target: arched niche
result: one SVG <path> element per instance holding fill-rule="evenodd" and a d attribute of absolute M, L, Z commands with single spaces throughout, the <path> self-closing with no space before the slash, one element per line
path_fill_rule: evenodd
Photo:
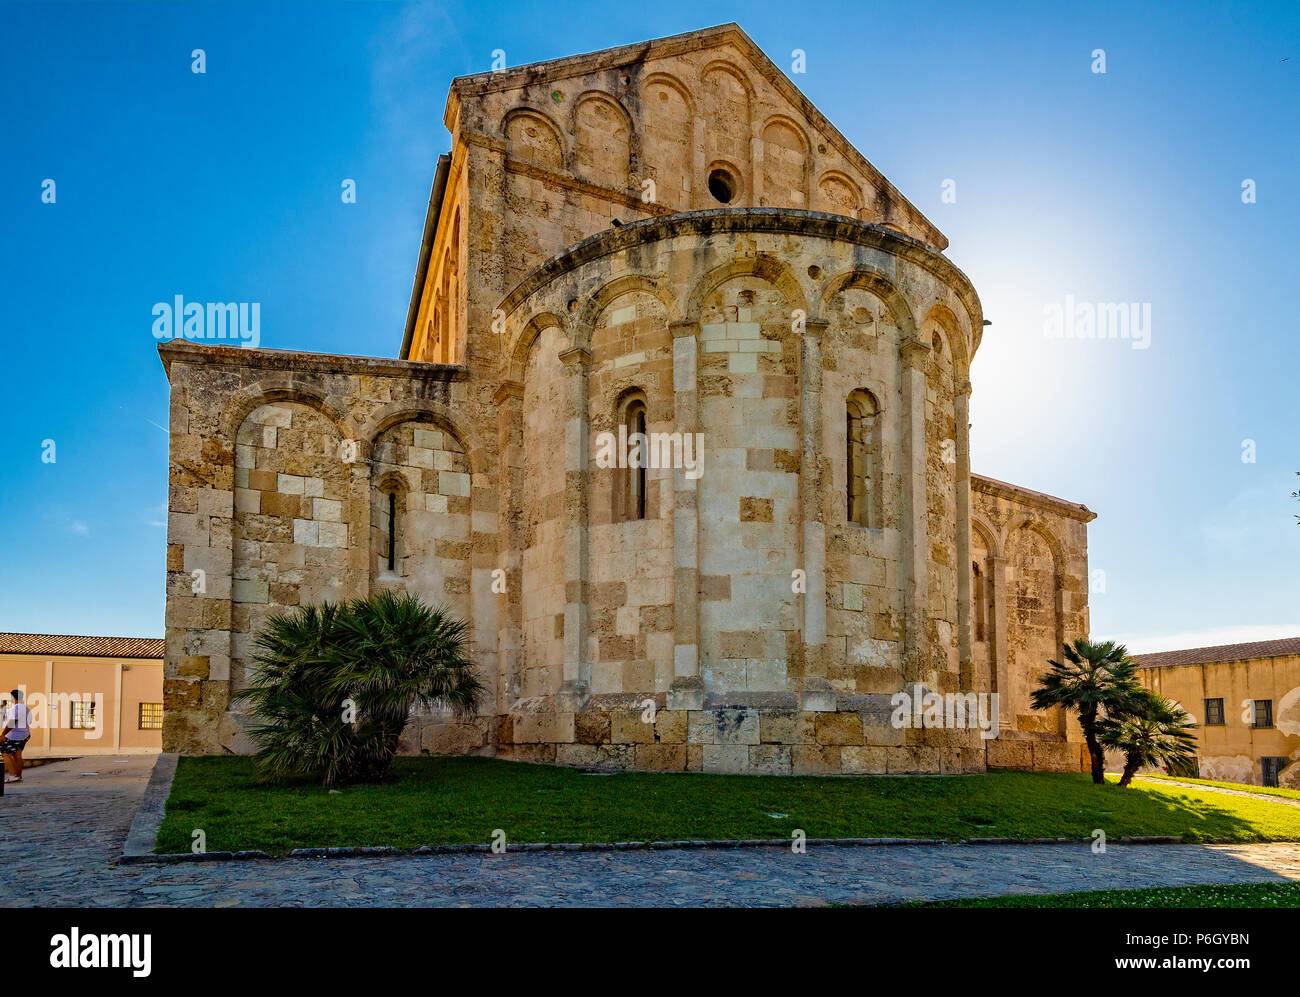
<path fill-rule="evenodd" d="M 574 107 L 574 172 L 580 177 L 598 185 L 624 190 L 628 187 L 632 145 L 632 125 L 626 110 L 610 95 L 600 92 L 588 92 L 577 98 Z"/>
<path fill-rule="evenodd" d="M 443 607 L 459 618 L 469 620 L 472 607 L 470 598 L 471 468 L 465 446 L 457 435 L 433 421 L 416 417 L 391 423 L 378 434 L 373 443 L 370 503 L 370 577 L 374 586 L 392 588 L 420 596 L 425 602 Z"/>
<path fill-rule="evenodd" d="M 549 117 L 533 109 L 514 109 L 506 114 L 501 128 L 507 144 L 507 155 L 512 158 L 527 161 L 556 171 L 564 169 L 565 152 L 561 131 Z"/>
<path fill-rule="evenodd" d="M 1047 661 L 1061 654 L 1060 588 L 1059 583 L 1060 544 L 1051 531 L 1037 522 L 1026 520 L 1010 526 L 1003 542 L 1006 571 L 1006 651 L 1009 688 L 1003 694 L 1009 698 L 1008 710 L 1018 729 L 1056 733 L 1058 720 L 1051 713 L 1032 711 L 1029 697 L 1047 667 Z"/>
<path fill-rule="evenodd" d="M 521 643 L 519 655 L 519 685 L 521 698 L 555 695 L 563 680 L 566 535 L 572 525 L 565 518 L 566 461 L 564 448 L 569 418 L 565 378 L 569 375 L 559 357 L 571 347 L 559 326 L 551 325 L 537 329 L 528 342 L 522 369 L 522 480 L 525 484 L 518 498 L 518 513 L 522 522 L 521 591 L 527 594 L 521 605 Z"/>
<path fill-rule="evenodd" d="M 762 133 L 762 183 L 761 206 L 805 209 L 809 208 L 808 187 L 809 143 L 805 130 L 790 118 L 774 117 L 765 123 Z"/>
<path fill-rule="evenodd" d="M 655 73 L 645 80 L 642 98 L 642 114 L 645 135 L 644 150 L 645 169 L 655 184 L 655 202 L 684 210 L 692 208 L 692 183 L 696 112 L 692 98 L 682 82 L 669 74 Z"/>
<path fill-rule="evenodd" d="M 231 676 L 234 689 L 243 686 L 253 651 L 253 640 L 272 614 L 293 606 L 342 601 L 352 595 L 347 589 L 347 552 L 355 525 L 348 520 L 349 473 L 337 427 L 325 412 L 302 400 L 285 399 L 259 404 L 244 415 L 236 432 L 236 498 L 232 523 Z"/>

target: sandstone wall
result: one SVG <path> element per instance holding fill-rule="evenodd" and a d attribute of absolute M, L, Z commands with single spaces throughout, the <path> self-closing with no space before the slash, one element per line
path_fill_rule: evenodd
<path fill-rule="evenodd" d="M 173 383 L 166 743 L 179 751 L 248 750 L 228 696 L 246 680 L 256 631 L 277 609 L 390 587 L 416 592 L 472 622 L 475 654 L 492 695 L 475 720 L 418 716 L 402 741 L 404 751 L 493 751 L 505 757 L 601 766 L 780 772 L 978 772 L 985 764 L 1077 770 L 1079 747 L 1063 743 L 1059 722 L 1028 710 L 1030 683 L 1064 638 L 1086 633 L 1086 508 L 969 475 L 966 375 L 981 325 L 978 301 L 959 270 L 922 245 L 881 227 L 801 211 L 684 212 L 611 231 L 546 264 L 504 301 L 499 363 L 490 377 L 467 365 L 439 365 L 167 344 L 161 349 Z M 700 477 L 670 464 L 645 471 L 643 515 L 628 515 L 629 469 L 598 466 L 596 440 L 624 422 L 637 405 L 650 432 L 699 435 Z M 972 729 L 902 729 L 889 722 L 891 694 L 918 686 L 938 693 L 1001 692 L 1007 737 L 987 744 Z M 874 413 L 866 466 L 875 512 L 851 520 L 849 405 L 865 397 Z M 505 592 L 492 591 L 493 570 L 504 570 Z"/>
<path fill-rule="evenodd" d="M 167 574 L 164 750 L 194 752 L 249 749 L 230 703 L 230 693 L 244 684 L 254 651 L 253 639 L 269 615 L 289 606 L 357 597 L 382 586 L 412 590 L 472 622 L 474 656 L 492 694 L 484 712 L 494 716 L 498 689 L 496 599 L 491 592 L 491 571 L 498 564 L 497 436 L 481 429 L 493 425 L 494 411 L 471 395 L 461 369 L 432 365 L 174 343 L 159 347 L 172 384 Z M 387 491 L 399 492 L 401 522 L 395 569 L 387 570 Z M 406 743 L 419 745 L 425 727 L 448 726 L 447 718 L 416 718 Z M 492 724 L 486 719 L 469 724 L 480 748 L 488 743 Z M 444 735 L 466 745 L 465 725 L 450 724 Z"/>
<path fill-rule="evenodd" d="M 1061 711 L 1033 711 L 1029 699 L 1050 659 L 1060 660 L 1063 644 L 1089 635 L 1088 603 L 1087 524 L 1096 516 L 1083 506 L 981 476 L 972 476 L 972 551 L 970 569 L 972 600 L 972 639 L 975 687 L 999 693 L 1001 722 L 1008 734 L 989 744 L 989 765 L 998 767 L 1079 769 L 1086 761 L 1075 746 L 1066 760 L 1058 757 L 1061 747 L 1048 747 L 1064 738 L 1071 742 L 1081 741 L 1076 718 Z M 1039 758 L 1049 755 L 1053 760 L 1045 765 Z"/>
<path fill-rule="evenodd" d="M 500 725 L 498 752 L 509 757 L 592 765 L 740 771 L 958 771 L 983 769 L 985 743 L 970 731 L 893 729 L 888 698 L 911 682 L 942 693 L 971 689 L 968 581 L 957 567 L 969 561 L 966 373 L 979 323 L 978 303 L 956 269 L 922 246 L 877 227 L 800 212 L 692 212 L 636 224 L 585 242 L 536 273 L 506 299 L 504 379 L 516 389 L 500 392 L 503 425 L 517 423 L 524 440 L 552 440 L 551 460 L 567 469 L 560 500 L 543 467 L 529 472 L 508 516 L 563 525 L 563 539 L 546 548 L 563 556 L 525 556 L 520 584 L 505 600 L 522 606 L 523 634 L 502 630 L 501 646 L 520 646 L 519 672 L 546 668 L 550 683 L 525 689 Z M 618 497 L 629 471 L 596 465 L 597 436 L 615 431 L 628 398 L 644 402 L 647 430 L 701 435 L 704 467 L 697 481 L 678 467 L 648 469 L 645 518 L 620 517 Z M 880 516 L 867 527 L 847 521 L 846 403 L 865 390 L 878 408 L 880 431 L 874 469 Z M 542 593 L 565 593 L 548 646 L 534 639 L 532 606 Z M 554 683 L 556 641 L 562 645 L 562 681 Z"/>
<path fill-rule="evenodd" d="M 499 300 L 544 260 L 620 222 L 715 207 L 774 207 L 830 212 L 887 226 L 942 250 L 948 240 L 867 161 L 738 28 L 726 26 L 646 44 L 514 70 L 460 78 L 453 85 L 443 119 L 452 134 L 451 170 L 409 353 L 411 359 L 474 364 L 492 354 L 491 315 Z M 709 179 L 724 173 L 728 190 L 723 201 Z"/>

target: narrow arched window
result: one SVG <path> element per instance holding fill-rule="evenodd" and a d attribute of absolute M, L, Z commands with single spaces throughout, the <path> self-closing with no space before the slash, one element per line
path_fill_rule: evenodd
<path fill-rule="evenodd" d="M 633 519 L 646 519 L 646 494 L 648 449 L 646 439 L 646 412 L 644 404 L 639 404 L 633 407 L 629 436 L 636 442 L 631 452 L 638 455 L 635 468 L 631 468 L 632 474 L 629 481 L 631 492 L 630 512 Z"/>
<path fill-rule="evenodd" d="M 985 580 L 978 562 L 972 562 L 973 577 L 972 598 L 974 613 L 974 641 L 983 642 L 986 638 L 986 603 Z"/>
<path fill-rule="evenodd" d="M 881 419 L 879 407 L 874 396 L 864 388 L 850 393 L 846 407 L 846 494 L 847 518 L 850 523 L 869 528 L 880 528 L 881 455 L 880 450 Z"/>
<path fill-rule="evenodd" d="M 396 566 L 396 552 L 397 496 L 395 491 L 389 491 L 388 496 L 388 522 L 387 567 L 389 571 L 394 571 Z"/>
<path fill-rule="evenodd" d="M 402 556 L 402 545 L 407 541 L 403 534 L 404 522 L 407 513 L 408 485 L 400 474 L 391 472 L 383 475 L 373 486 L 371 506 L 371 566 L 372 580 L 403 573 Z"/>
<path fill-rule="evenodd" d="M 620 402 L 617 416 L 620 469 L 614 496 L 614 519 L 618 521 L 639 520 L 645 519 L 649 510 L 647 470 L 650 456 L 647 425 L 647 407 L 644 395 L 638 390 L 627 393 Z"/>

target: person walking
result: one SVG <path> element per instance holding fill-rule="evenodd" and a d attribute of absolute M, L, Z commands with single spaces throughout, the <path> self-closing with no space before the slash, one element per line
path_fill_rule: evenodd
<path fill-rule="evenodd" d="M 5 783 L 17 783 L 22 781 L 23 763 L 22 752 L 31 735 L 31 715 L 20 690 L 11 690 L 13 703 L 4 714 L 3 728 L 0 732 L 0 752 L 3 756 L 6 773 Z"/>

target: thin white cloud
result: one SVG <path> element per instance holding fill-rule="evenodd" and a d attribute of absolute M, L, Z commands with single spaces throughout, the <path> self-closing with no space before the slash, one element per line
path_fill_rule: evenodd
<path fill-rule="evenodd" d="M 81 535 L 88 535 L 89 531 L 87 524 L 79 520 L 75 520 L 70 524 L 69 529 L 74 533 Z"/>

